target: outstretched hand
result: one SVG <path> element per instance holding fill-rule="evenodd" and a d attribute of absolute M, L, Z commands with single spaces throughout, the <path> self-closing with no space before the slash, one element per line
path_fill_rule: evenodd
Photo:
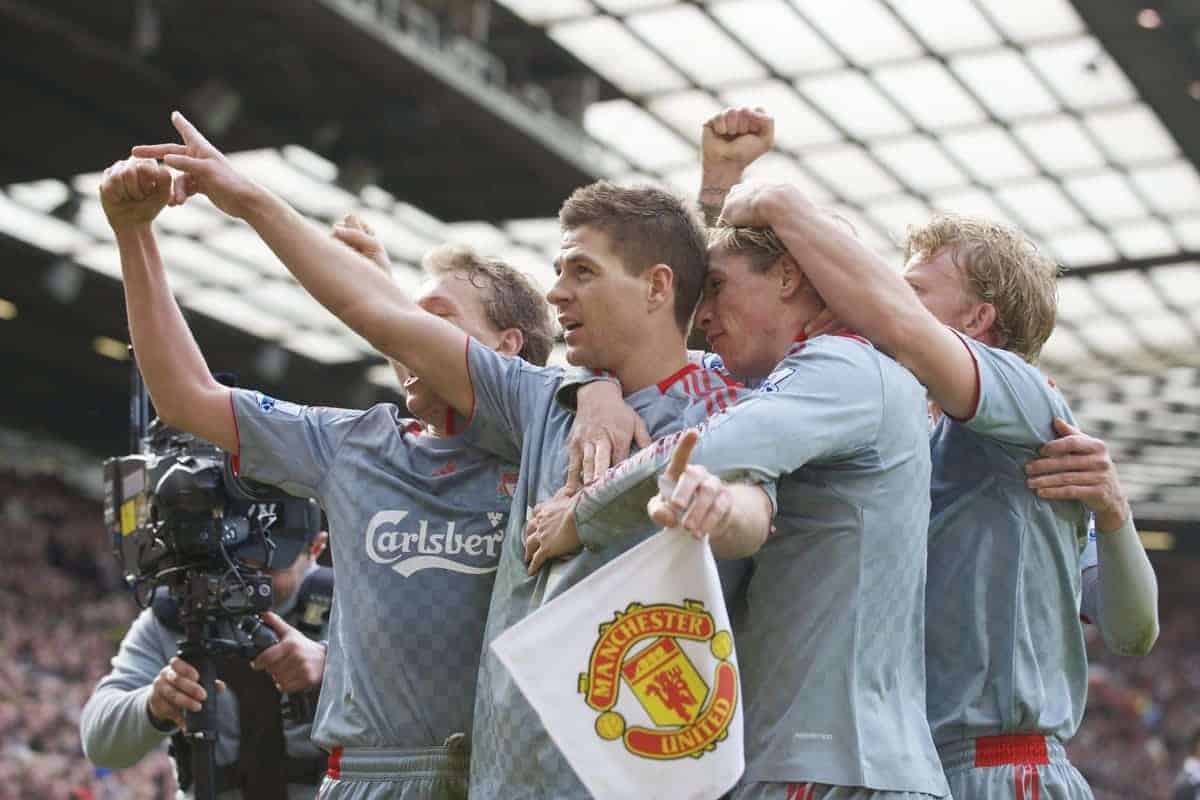
<path fill-rule="evenodd" d="M 347 214 L 340 223 L 335 223 L 332 229 L 332 236 L 361 254 L 378 266 L 387 274 L 391 275 L 391 262 L 384 246 L 373 230 L 370 225 L 353 214 Z"/>
<path fill-rule="evenodd" d="M 718 536 L 724 532 L 732 507 L 732 496 L 726 483 L 710 473 L 705 467 L 688 463 L 699 439 L 699 433 L 693 429 L 685 432 L 674 448 L 669 462 L 660 479 L 660 492 L 648 502 L 647 510 L 652 521 L 665 528 L 682 528 L 698 539 L 711 535 Z"/>
<path fill-rule="evenodd" d="M 181 205 L 192 195 L 198 193 L 205 194 L 219 209 L 233 217 L 244 217 L 248 203 L 258 189 L 257 185 L 237 172 L 225 156 L 201 134 L 199 130 L 179 112 L 175 110 L 170 119 L 184 142 L 134 146 L 131 153 L 137 158 L 160 159 L 168 166 L 180 172 L 174 183 L 169 205 Z"/>

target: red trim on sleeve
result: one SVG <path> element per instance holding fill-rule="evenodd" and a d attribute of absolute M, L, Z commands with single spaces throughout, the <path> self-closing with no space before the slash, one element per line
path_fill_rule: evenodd
<path fill-rule="evenodd" d="M 469 353 L 471 345 L 471 336 L 467 335 L 465 338 L 464 359 L 466 372 L 471 389 L 471 414 L 466 417 L 466 424 L 468 428 L 473 420 L 476 402 L 470 366 Z"/>
<path fill-rule="evenodd" d="M 693 363 L 689 363 L 675 373 L 656 384 L 660 392 L 665 394 L 671 386 L 682 379 L 686 376 L 700 369 L 698 365 Z"/>
<path fill-rule="evenodd" d="M 337 780 L 341 777 L 340 765 L 343 751 L 343 747 L 335 747 L 330 752 L 327 761 L 327 776 L 331 779 Z"/>
<path fill-rule="evenodd" d="M 948 413 L 942 408 L 943 412 L 951 419 L 960 423 L 966 423 L 971 421 L 977 414 L 981 396 L 981 380 L 978 359 L 963 335 L 957 331 L 950 329 L 959 339 L 968 352 L 971 357 L 974 370 L 974 387 L 973 400 L 970 414 L 964 417 L 960 418 Z"/>
<path fill-rule="evenodd" d="M 240 434 L 234 402 L 234 391 L 230 389 L 229 394 L 230 409 L 234 427 L 235 435 L 236 450 L 232 455 L 231 464 L 235 477 L 239 475 L 240 467 Z"/>
<path fill-rule="evenodd" d="M 850 329 L 846 328 L 831 332 L 830 335 L 839 337 L 852 339 L 869 347 L 873 347 L 872 343 L 864 337 Z"/>

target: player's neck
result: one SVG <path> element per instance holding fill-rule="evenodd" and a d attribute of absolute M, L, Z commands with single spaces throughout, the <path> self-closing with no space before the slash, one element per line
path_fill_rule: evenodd
<path fill-rule="evenodd" d="M 668 340 L 649 344 L 639 349 L 611 370 L 622 386 L 623 393 L 627 396 L 647 387 L 656 384 L 673 375 L 687 365 L 687 353 L 681 335 Z"/>

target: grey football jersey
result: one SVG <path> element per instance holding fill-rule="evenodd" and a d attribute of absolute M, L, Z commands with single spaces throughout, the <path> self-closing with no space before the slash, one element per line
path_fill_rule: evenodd
<path fill-rule="evenodd" d="M 746 771 L 742 782 L 807 782 L 942 795 L 947 790 L 925 716 L 924 625 L 926 536 L 929 510 L 929 460 L 924 390 L 906 370 L 857 337 L 832 335 L 799 342 L 750 397 L 704 426 L 693 460 L 728 478 L 755 474 L 777 480 L 775 530 L 754 558 L 745 606 L 733 620 L 746 703 Z M 617 478 L 635 500 L 614 518 L 603 509 L 608 489 L 588 490 L 576 514 L 582 540 L 596 542 L 644 501 L 651 489 Z M 659 467 L 665 466 L 672 442 L 657 446 Z"/>
<path fill-rule="evenodd" d="M 470 731 L 483 627 L 518 468 L 502 459 L 465 446 L 459 438 L 438 438 L 423 433 L 419 423 L 402 418 L 394 405 L 378 405 L 363 411 L 298 406 L 239 389 L 234 395 L 242 475 L 318 500 L 327 514 L 336 580 L 326 670 L 314 725 L 313 739 L 321 746 L 413 748 L 441 745 L 450 734 Z"/>
<path fill-rule="evenodd" d="M 967 422 L 943 416 L 931 432 L 932 476 L 927 622 L 928 717 L 937 743 L 1011 732 L 1043 732 L 1066 740 L 1075 732 L 1084 711 L 1087 663 L 1080 617 L 1080 554 L 1087 536 L 1088 514 L 1080 502 L 1042 500 L 1026 488 L 1024 467 L 1043 443 L 1053 438 L 1053 417 L 1074 420 L 1064 399 L 1043 374 L 1012 353 L 963 338 L 977 366 L 978 406 Z"/>
<path fill-rule="evenodd" d="M 500 633 L 655 531 L 648 520 L 617 546 L 586 550 L 528 576 L 524 562 L 524 528 L 529 511 L 564 486 L 567 466 L 566 440 L 574 417 L 554 400 L 563 372 L 502 356 L 472 340 L 467 355 L 475 396 L 475 412 L 464 438 L 502 457 L 520 461 L 520 473 L 488 617 L 485 642 L 489 643 Z M 523 798 L 585 798 L 589 796 L 500 661 L 486 646 L 480 669 L 475 711 L 471 775 L 471 796 L 512 800 Z M 675 375 L 627 396 L 626 401 L 642 416 L 652 436 L 660 436 L 703 421 L 706 416 L 733 404 L 745 390 L 713 372 L 690 364 Z"/>

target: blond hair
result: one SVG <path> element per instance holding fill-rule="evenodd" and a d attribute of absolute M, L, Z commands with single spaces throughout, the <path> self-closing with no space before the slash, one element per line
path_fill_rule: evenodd
<path fill-rule="evenodd" d="M 437 247 L 425 254 L 422 260 L 423 269 L 432 276 L 452 275 L 462 278 L 481 291 L 482 305 L 488 322 L 498 331 L 514 328 L 523 333 L 523 345 L 518 355 L 530 363 L 545 366 L 553 345 L 553 329 L 550 321 L 549 310 L 542 293 L 525 274 L 498 259 L 481 256 L 468 246 L 449 244 Z"/>
<path fill-rule="evenodd" d="M 788 254 L 786 247 L 771 228 L 759 228 L 719 225 L 708 230 L 708 249 L 746 256 L 749 260 L 751 272 L 760 274 L 766 272 L 782 257 Z"/>
<path fill-rule="evenodd" d="M 920 228 L 910 228 L 905 244 L 905 261 L 930 259 L 945 248 L 951 248 L 951 257 L 964 276 L 967 291 L 977 300 L 992 304 L 996 311 L 996 319 L 992 326 L 999 347 L 1012 351 L 1031 363 L 1036 361 L 1043 345 L 1052 332 L 1056 321 L 1058 265 L 1039 250 L 1036 244 L 1018 230 L 995 222 L 955 215 L 938 215 Z"/>

